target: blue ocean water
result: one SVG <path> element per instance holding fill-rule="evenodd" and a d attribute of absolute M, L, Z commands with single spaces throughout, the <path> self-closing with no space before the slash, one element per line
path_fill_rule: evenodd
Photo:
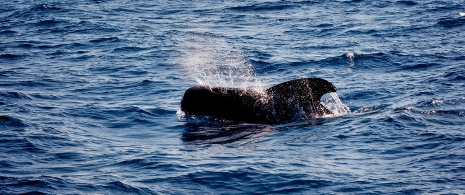
<path fill-rule="evenodd" d="M 140 1 L 78 0 L 69 2 L 46 0 L 0 2 L 0 194 L 226 194 L 251 193 L 344 194 L 465 194 L 465 13 L 465 0 L 422 1 L 389 0 L 375 1 L 351 0 L 323 1 L 304 0 L 264 1 Z M 332 82 L 338 89 L 337 96 L 351 111 L 338 116 L 276 125 L 220 122 L 205 120 L 189 121 L 179 115 L 181 97 L 187 88 L 199 84 L 256 88 L 266 88 L 285 81 L 304 77 L 320 77 Z"/>

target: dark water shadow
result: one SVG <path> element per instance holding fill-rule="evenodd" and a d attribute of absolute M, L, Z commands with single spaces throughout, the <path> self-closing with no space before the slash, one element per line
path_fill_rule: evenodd
<path fill-rule="evenodd" d="M 323 125 L 336 119 L 334 118 L 319 118 L 317 119 L 296 121 L 294 122 L 282 124 L 261 124 L 239 123 L 222 122 L 215 120 L 204 120 L 201 122 L 191 123 L 187 122 L 185 125 L 185 129 L 181 138 L 184 143 L 187 144 L 201 145 L 206 144 L 228 144 L 232 143 L 237 144 L 246 144 L 252 142 L 258 142 L 275 133 L 281 131 L 299 129 L 311 126 Z"/>
<path fill-rule="evenodd" d="M 274 131 L 273 126 L 269 125 L 253 124 L 214 124 L 210 123 L 202 124 L 191 124 L 187 123 L 185 127 L 185 130 L 182 135 L 182 141 L 187 144 L 226 144 L 240 141 L 250 139 L 258 139 L 263 136 Z"/>

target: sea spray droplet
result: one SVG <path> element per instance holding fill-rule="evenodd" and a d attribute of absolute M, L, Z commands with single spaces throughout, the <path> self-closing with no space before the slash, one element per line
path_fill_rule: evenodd
<path fill-rule="evenodd" d="M 198 84 L 213 87 L 230 87 L 254 89 L 259 91 L 262 90 L 262 85 L 259 79 L 256 77 L 253 65 L 246 60 L 243 53 L 240 49 L 233 47 L 220 37 L 207 34 L 195 33 L 191 33 L 187 39 L 181 42 L 181 49 L 183 50 L 182 65 L 188 70 L 190 75 L 196 80 Z"/>

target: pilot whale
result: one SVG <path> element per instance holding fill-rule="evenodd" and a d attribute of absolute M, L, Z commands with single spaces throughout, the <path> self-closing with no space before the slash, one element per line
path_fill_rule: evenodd
<path fill-rule="evenodd" d="M 261 92 L 249 89 L 222 87 L 211 88 L 207 86 L 195 86 L 186 90 L 181 101 L 181 110 L 188 115 L 205 116 L 234 121 L 257 123 L 282 123 L 298 119 L 309 119 L 316 118 L 333 113 L 324 107 L 320 102 L 321 97 L 327 93 L 336 92 L 336 87 L 327 80 L 319 78 L 302 78 L 281 83 L 265 90 Z"/>

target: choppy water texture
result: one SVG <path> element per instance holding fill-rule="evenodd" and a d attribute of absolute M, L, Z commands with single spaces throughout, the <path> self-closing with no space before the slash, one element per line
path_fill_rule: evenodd
<path fill-rule="evenodd" d="M 465 194 L 465 18 L 465 1 L 408 1 L 394 0 L 372 1 L 236 1 L 116 1 L 96 0 L 44 1 L 1 1 L 0 6 L 0 194 L 40 193 L 73 194 L 101 193 L 106 194 L 192 194 L 279 193 L 327 194 L 350 193 Z M 304 77 L 318 77 L 330 80 L 338 89 L 337 94 L 352 113 L 341 116 L 276 125 L 222 123 L 208 120 L 182 121 L 176 116 L 184 90 L 196 84 L 225 85 L 262 89 L 289 80 Z"/>

